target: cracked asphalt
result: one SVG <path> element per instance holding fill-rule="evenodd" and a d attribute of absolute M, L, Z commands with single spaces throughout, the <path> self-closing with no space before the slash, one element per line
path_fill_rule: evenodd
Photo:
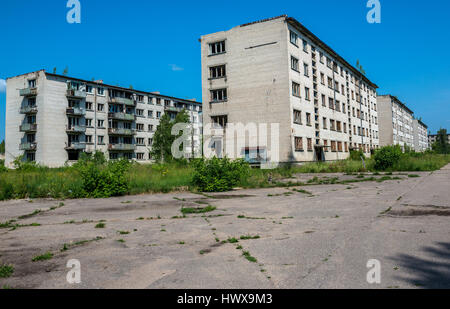
<path fill-rule="evenodd" d="M 327 184 L 296 187 L 247 190 L 237 190 L 227 193 L 206 195 L 182 193 L 130 196 L 110 199 L 9 201 L 0 203 L 0 223 L 12 221 L 10 228 L 0 228 L 0 264 L 14 265 L 14 272 L 10 278 L 0 278 L 0 287 L 23 288 L 237 288 L 261 289 L 270 288 L 450 288 L 450 191 L 450 165 L 434 173 L 410 173 L 395 175 L 401 179 L 380 182 L 372 181 L 343 184 Z M 72 285 L 66 282 L 67 262 L 77 258 L 81 264 L 81 283 Z M 366 279 L 368 271 L 367 262 L 375 258 L 381 262 L 381 284 L 369 284 Z M 202 208 L 208 205 L 216 207 L 212 212 L 182 215 L 181 208 Z M 315 176 L 348 179 L 353 178 L 343 174 L 322 175 L 302 175 L 297 176 L 298 180 L 307 181 Z M 52 259 L 32 263 L 33 258 L 47 252 L 53 253 Z M 104 223 L 104 228 L 95 228 L 99 222 Z M 421 177 L 407 177 L 413 174 Z"/>

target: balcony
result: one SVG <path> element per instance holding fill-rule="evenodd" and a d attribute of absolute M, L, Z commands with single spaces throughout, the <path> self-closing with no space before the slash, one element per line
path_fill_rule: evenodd
<path fill-rule="evenodd" d="M 111 135 L 134 135 L 136 134 L 136 130 L 135 129 L 117 128 L 109 128 L 108 130 L 108 134 Z"/>
<path fill-rule="evenodd" d="M 20 150 L 27 151 L 32 151 L 36 150 L 37 144 L 36 142 L 30 143 L 26 142 L 28 143 L 21 143 L 19 147 Z"/>
<path fill-rule="evenodd" d="M 37 112 L 37 106 L 23 106 L 22 108 L 21 106 L 20 113 L 23 114 L 36 114 Z"/>
<path fill-rule="evenodd" d="M 86 127 L 85 126 L 75 125 L 71 125 L 66 127 L 66 132 L 69 133 L 85 133 L 86 129 Z"/>
<path fill-rule="evenodd" d="M 66 143 L 66 145 L 65 149 L 68 150 L 84 150 L 86 149 L 86 145 L 85 143 L 77 142 L 69 142 L 71 143 Z"/>
<path fill-rule="evenodd" d="M 72 89 L 68 89 L 70 90 L 67 90 L 66 96 L 71 98 L 82 99 L 86 98 L 86 92 L 84 91 Z"/>
<path fill-rule="evenodd" d="M 79 116 L 84 116 L 86 114 L 86 110 L 82 108 L 78 107 L 68 107 L 66 110 L 66 114 L 70 115 Z"/>
<path fill-rule="evenodd" d="M 175 112 L 177 113 L 182 111 L 183 109 L 184 108 L 169 106 L 165 106 L 165 111 L 170 112 Z"/>
<path fill-rule="evenodd" d="M 126 121 L 134 121 L 136 120 L 136 116 L 134 114 L 120 113 L 109 113 L 108 116 L 109 118 Z"/>
<path fill-rule="evenodd" d="M 20 126 L 20 132 L 36 132 L 37 130 L 37 124 L 35 124 L 25 123 Z"/>
<path fill-rule="evenodd" d="M 108 149 L 108 150 L 119 151 L 133 151 L 136 149 L 136 145 L 134 144 L 109 144 Z"/>
<path fill-rule="evenodd" d="M 135 104 L 134 100 L 133 99 L 118 97 L 113 97 L 112 99 L 111 97 L 111 102 L 114 103 L 118 104 L 122 104 L 130 106 L 134 106 Z"/>
<path fill-rule="evenodd" d="M 31 96 L 36 96 L 37 94 L 37 88 L 23 88 L 25 89 L 20 89 L 20 96 L 28 97 Z"/>

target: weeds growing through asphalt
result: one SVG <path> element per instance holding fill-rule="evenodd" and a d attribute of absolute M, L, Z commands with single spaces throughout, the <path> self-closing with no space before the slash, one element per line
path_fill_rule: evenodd
<path fill-rule="evenodd" d="M 4 264 L 0 264 L 0 278 L 7 278 L 11 276 L 14 272 L 14 267 L 11 265 Z"/>
<path fill-rule="evenodd" d="M 32 262 L 35 262 L 49 260 L 53 258 L 53 253 L 49 252 L 47 252 L 41 255 L 36 256 L 32 258 Z"/>

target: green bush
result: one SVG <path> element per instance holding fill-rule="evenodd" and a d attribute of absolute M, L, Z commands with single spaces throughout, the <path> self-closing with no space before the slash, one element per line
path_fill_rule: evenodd
<path fill-rule="evenodd" d="M 225 159 L 211 158 L 213 159 L 206 160 L 202 159 L 194 161 L 194 168 L 195 168 L 192 182 L 200 191 L 207 192 L 223 192 L 231 190 L 240 183 L 242 179 L 248 176 L 250 169 L 248 163 L 241 159 L 232 161 L 226 158 Z"/>
<path fill-rule="evenodd" d="M 391 168 L 399 162 L 402 157 L 402 151 L 399 145 L 394 145 L 396 146 L 387 146 L 383 147 L 375 152 L 374 157 L 375 164 L 374 167 L 377 170 L 385 170 L 389 168 Z"/>
<path fill-rule="evenodd" d="M 349 160 L 360 161 L 362 156 L 363 159 L 365 159 L 365 156 L 363 151 L 362 149 L 360 150 L 350 150 L 350 155 Z"/>
<path fill-rule="evenodd" d="M 5 172 L 7 172 L 8 169 L 5 167 L 4 160 L 0 160 L 0 173 Z"/>
<path fill-rule="evenodd" d="M 105 164 L 99 164 L 95 161 L 87 160 L 78 164 L 76 168 L 79 170 L 82 181 L 82 188 L 85 197 L 103 198 L 125 195 L 129 190 L 129 180 L 125 177 L 130 165 L 129 161 L 125 160 L 115 161 L 111 161 Z"/>

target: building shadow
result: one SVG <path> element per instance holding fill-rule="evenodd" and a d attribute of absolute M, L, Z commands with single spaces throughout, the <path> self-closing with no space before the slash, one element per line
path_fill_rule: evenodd
<path fill-rule="evenodd" d="M 425 259 L 405 254 L 401 254 L 390 258 L 402 271 L 407 273 L 409 277 L 400 276 L 396 276 L 396 280 L 400 280 L 421 288 L 430 289 L 450 289 L 450 243 L 439 242 L 434 245 L 435 246 L 424 247 L 423 251 L 426 255 Z"/>

